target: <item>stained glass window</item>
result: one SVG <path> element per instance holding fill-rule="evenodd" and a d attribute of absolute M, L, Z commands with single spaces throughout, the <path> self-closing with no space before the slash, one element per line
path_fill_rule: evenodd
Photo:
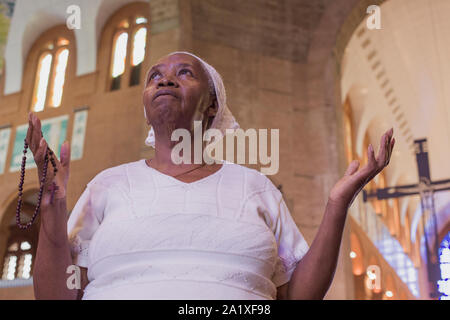
<path fill-rule="evenodd" d="M 441 276 L 441 280 L 438 281 L 438 289 L 441 294 L 440 300 L 450 300 L 450 232 L 448 232 L 446 236 L 441 243 L 439 250 L 439 257 Z"/>

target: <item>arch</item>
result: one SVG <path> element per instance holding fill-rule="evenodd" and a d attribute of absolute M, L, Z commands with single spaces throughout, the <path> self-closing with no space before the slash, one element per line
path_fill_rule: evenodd
<path fill-rule="evenodd" d="M 57 25 L 66 23 L 67 16 L 66 9 L 75 2 L 71 0 L 61 0 L 57 1 L 49 0 L 40 0 L 38 1 L 17 1 L 15 7 L 15 12 L 20 12 L 20 15 L 13 15 L 10 26 L 7 45 L 5 49 L 5 76 L 4 95 L 18 92 L 23 89 L 22 78 L 24 71 L 25 58 L 30 49 L 33 42 L 46 30 Z M 74 31 L 77 50 L 78 50 L 77 59 L 76 75 L 79 76 L 95 72 L 97 65 L 97 53 L 100 34 L 104 24 L 111 14 L 119 8 L 129 3 L 136 2 L 141 2 L 148 3 L 148 1 L 142 0 L 91 0 L 89 3 L 89 9 L 84 10 L 81 18 L 82 28 Z M 81 1 L 76 1 L 76 5 L 83 7 Z"/>
<path fill-rule="evenodd" d="M 139 79 L 132 84 L 133 76 L 137 76 L 133 73 L 132 58 L 133 38 L 137 31 L 142 27 L 146 28 L 147 32 L 145 44 L 147 49 L 150 44 L 149 29 L 150 31 L 150 7 L 148 3 L 140 1 L 134 1 L 123 6 L 118 9 L 109 17 L 104 26 L 99 39 L 98 64 L 99 73 L 98 82 L 100 88 L 104 88 L 107 91 L 112 91 L 118 88 L 125 88 L 134 85 L 138 83 L 142 83 L 146 72 L 142 72 L 149 66 L 149 50 L 146 50 L 144 58 L 139 67 L 140 71 L 137 77 Z M 111 76 L 112 64 L 112 58 L 114 45 L 119 33 L 125 33 L 128 35 L 126 45 L 125 68 L 123 74 L 120 75 L 120 84 L 115 83 L 115 79 Z M 138 24 L 135 20 L 137 16 L 144 17 L 146 22 Z M 127 20 L 127 24 L 122 23 Z"/>
<path fill-rule="evenodd" d="M 406 209 L 402 210 L 402 214 L 400 218 L 401 224 L 404 225 L 405 223 L 405 218 L 408 213 L 411 214 L 414 212 L 416 212 L 417 209 L 420 205 L 420 200 L 416 197 L 412 198 L 410 197 L 404 202 L 405 208 Z M 409 219 L 409 220 L 411 224 L 412 219 Z"/>
<path fill-rule="evenodd" d="M 398 238 L 400 238 L 401 233 L 400 216 L 400 202 L 398 198 L 392 200 L 392 211 L 391 211 L 393 215 L 392 217 L 393 221 L 392 220 L 393 224 L 394 235 Z"/>
<path fill-rule="evenodd" d="M 16 225 L 16 216 L 15 218 L 18 196 L 15 194 L 7 199 L 11 201 L 2 207 L 4 208 L 0 220 L 0 277 L 4 280 L 12 280 L 16 278 L 29 278 L 32 274 L 32 266 L 37 248 L 39 227 L 40 223 L 40 216 L 38 215 L 33 225 L 28 230 L 21 230 Z M 22 209 L 21 216 L 21 223 L 26 223 L 34 213 L 37 198 L 38 188 L 32 188 L 28 187 L 24 188 Z M 11 270 L 4 269 L 12 263 L 13 265 L 8 268 Z"/>
<path fill-rule="evenodd" d="M 421 206 L 417 206 L 415 211 L 414 211 L 411 223 L 411 242 L 415 244 L 416 240 L 420 241 L 420 237 L 419 239 L 416 239 L 416 234 L 421 231 L 421 228 L 419 228 L 419 225 L 421 225 L 421 210 L 422 212 Z"/>
<path fill-rule="evenodd" d="M 13 15 L 10 26 L 7 45 L 5 49 L 5 81 L 4 94 L 9 94 L 17 92 L 22 89 L 22 76 L 24 72 L 25 59 L 33 44 L 43 32 L 57 25 L 65 24 L 65 7 L 63 2 L 56 2 L 49 5 L 50 1 L 49 0 L 31 2 L 19 1 L 16 4 L 15 11 L 21 12 L 21 16 Z"/>
<path fill-rule="evenodd" d="M 353 146 L 355 154 L 361 159 L 366 151 L 364 145 L 364 140 L 368 129 L 372 121 L 375 114 L 367 115 L 367 108 L 365 108 L 364 88 L 357 84 L 353 84 L 346 95 L 345 101 L 349 101 L 352 113 L 353 125 Z M 344 104 L 344 116 L 345 114 L 345 108 L 346 108 Z"/>
<path fill-rule="evenodd" d="M 354 120 L 352 107 L 351 102 L 348 95 L 344 103 L 344 135 L 345 149 L 347 161 L 348 165 L 355 159 L 354 132 L 355 132 L 354 127 Z"/>
<path fill-rule="evenodd" d="M 324 78 L 326 83 L 323 88 L 338 86 L 341 82 L 333 80 L 341 76 L 342 67 L 347 63 L 345 55 L 346 48 L 353 34 L 366 15 L 365 10 L 369 4 L 381 5 L 386 1 L 369 1 L 355 1 L 353 2 L 349 1 L 348 4 L 341 5 L 341 8 L 327 7 L 327 12 L 322 19 L 330 20 L 322 22 L 317 32 L 323 31 L 322 35 L 314 39 L 310 52 L 311 61 L 321 61 L 323 66 L 318 65 L 313 67 L 321 68 L 325 65 L 326 70 Z M 408 163 L 401 163 L 406 166 L 403 170 L 398 166 L 390 168 L 388 172 L 393 174 L 387 176 L 388 185 L 398 184 L 401 176 L 405 175 L 404 180 L 410 180 L 406 182 L 412 183 L 413 176 L 407 172 L 415 172 L 415 163 L 411 161 Z M 415 200 L 410 200 L 414 202 L 410 205 L 415 211 L 415 215 L 411 222 L 411 239 L 413 243 L 421 239 L 421 233 L 418 228 L 420 218 L 421 220 L 420 205 L 414 205 Z M 365 132 L 369 126 L 366 116 L 362 116 L 360 128 L 365 128 L 362 130 L 358 130 L 356 140 L 356 148 L 358 153 L 363 149 Z M 437 211 L 438 224 L 440 229 L 445 228 L 446 221 L 449 221 L 450 217 L 449 210 L 441 210 L 440 207 Z M 338 31 L 332 57 L 326 56 L 329 52 L 323 48 L 328 45 L 334 38 L 335 34 L 331 35 L 329 31 L 330 25 L 333 25 Z M 340 20 L 331 21 L 332 12 L 348 12 L 348 8 L 352 6 L 351 12 L 342 24 Z M 408 206 L 408 200 L 400 202 L 400 224 L 404 227 Z M 331 90 L 325 91 L 329 96 L 327 102 L 332 102 L 335 91 Z M 349 93 L 353 89 L 354 83 L 346 82 L 343 90 L 349 89 Z M 329 60 L 328 64 L 322 63 Z M 416 241 L 416 235 L 419 235 Z M 342 91 L 344 95 L 346 91 Z"/>
<path fill-rule="evenodd" d="M 402 242 L 404 250 L 406 253 L 411 254 L 411 239 L 410 220 L 408 212 L 405 217 L 405 222 L 402 230 L 403 232 L 403 237 Z"/>
<path fill-rule="evenodd" d="M 420 266 L 422 260 L 423 261 L 428 264 L 426 252 L 426 247 L 423 229 L 425 222 L 426 229 L 431 222 L 432 217 L 433 216 L 429 215 L 427 220 L 423 222 L 422 215 L 422 207 L 418 204 L 414 212 L 411 224 L 411 242 L 413 250 L 412 252 L 414 259 L 415 267 Z M 443 236 L 449 231 L 450 225 L 449 212 L 450 204 L 445 206 L 436 212 L 436 218 L 438 226 L 437 233 L 437 239 L 432 236 L 429 240 L 433 242 L 440 243 L 439 241 L 442 241 Z"/>
<path fill-rule="evenodd" d="M 369 5 L 380 5 L 387 0 L 351 0 L 344 3 L 340 2 L 333 2 L 328 5 L 316 30 L 312 38 L 311 48 L 308 55 L 308 61 L 312 62 L 328 60 L 332 56 L 337 61 L 341 62 L 344 51 L 347 44 L 357 27 L 366 16 L 366 10 Z M 339 75 L 339 67 L 337 70 Z M 327 68 L 332 67 L 327 65 Z"/>
<path fill-rule="evenodd" d="M 98 5 L 97 13 L 95 20 L 95 31 L 96 39 L 100 39 L 101 34 L 107 23 L 110 18 L 118 11 L 124 9 L 128 5 L 136 3 L 141 3 L 148 4 L 150 1 L 140 0 L 102 0 Z M 147 12 L 142 14 L 148 14 Z"/>
<path fill-rule="evenodd" d="M 24 73 L 23 84 L 23 89 L 24 103 L 21 104 L 21 108 L 28 110 L 32 110 L 33 100 L 35 95 L 37 74 L 39 70 L 39 65 L 40 59 L 44 53 L 50 53 L 52 56 L 51 69 L 49 70 L 48 85 L 45 91 L 46 96 L 42 110 L 34 110 L 37 111 L 46 111 L 46 107 L 49 107 L 52 103 L 50 99 L 55 88 L 53 80 L 55 79 L 58 73 L 56 69 L 58 52 L 61 52 L 61 49 L 69 49 L 68 59 L 64 73 L 64 87 L 68 87 L 75 75 L 76 63 L 76 49 L 74 33 L 64 25 L 57 25 L 43 32 L 39 37 L 32 45 L 25 61 L 25 67 L 28 72 Z M 58 106 L 63 106 L 65 98 L 70 95 L 70 91 L 61 89 L 62 96 Z"/>

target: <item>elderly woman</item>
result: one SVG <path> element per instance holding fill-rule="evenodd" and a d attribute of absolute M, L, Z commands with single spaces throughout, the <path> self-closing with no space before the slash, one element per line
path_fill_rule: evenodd
<path fill-rule="evenodd" d="M 238 127 L 226 104 L 225 92 L 221 78 L 214 68 L 201 59 L 187 52 L 175 52 L 162 58 L 148 72 L 143 95 L 144 108 L 147 124 L 152 126 L 146 143 L 155 147 L 155 157 L 120 165 L 101 172 L 90 181 L 67 221 L 66 190 L 69 173 L 70 148 L 67 142 L 62 145 L 56 176 L 47 179 L 41 205 L 41 226 L 34 272 L 35 297 L 39 299 L 287 299 L 323 299 L 333 279 L 347 211 L 353 200 L 363 187 L 389 163 L 394 143 L 392 129 L 382 137 L 379 154 L 376 158 L 372 145 L 368 149 L 369 163 L 358 171 L 359 161 L 350 164 L 344 176 L 331 190 L 322 223 L 310 249 L 296 226 L 280 193 L 267 177 L 254 170 L 227 162 L 174 164 L 171 155 L 174 144 L 170 137 L 175 129 L 193 130 L 193 121 L 201 121 L 203 129 L 215 128 L 221 130 Z M 40 173 L 47 145 L 41 135 L 39 119 L 30 112 L 27 139 Z M 81 268 L 81 289 L 72 289 L 68 284 L 67 267 L 74 264 Z M 52 196 L 49 187 L 53 182 L 58 187 Z"/>

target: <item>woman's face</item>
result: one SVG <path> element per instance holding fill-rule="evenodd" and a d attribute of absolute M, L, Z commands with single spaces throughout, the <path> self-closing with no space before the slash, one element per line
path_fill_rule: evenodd
<path fill-rule="evenodd" d="M 208 78 L 199 61 L 190 55 L 182 54 L 174 54 L 162 58 L 152 67 L 148 73 L 147 84 L 144 89 L 143 100 L 147 116 L 147 123 L 155 127 L 164 127 L 170 131 L 179 128 L 184 128 L 192 132 L 194 120 L 206 121 L 207 117 L 216 110 L 216 104 L 210 93 L 208 82 Z"/>

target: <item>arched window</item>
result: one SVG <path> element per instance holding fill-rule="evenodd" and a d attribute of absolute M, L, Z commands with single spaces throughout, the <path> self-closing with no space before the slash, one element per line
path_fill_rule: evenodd
<path fill-rule="evenodd" d="M 27 239 L 14 239 L 14 242 L 10 242 L 7 248 L 6 255 L 4 259 L 2 274 L 2 280 L 13 280 L 18 278 L 27 279 L 31 277 L 31 269 L 33 261 L 33 256 L 31 244 Z"/>
<path fill-rule="evenodd" d="M 35 112 L 43 111 L 47 107 L 58 107 L 61 105 L 64 86 L 66 75 L 66 71 L 70 52 L 69 47 L 69 40 L 64 37 L 55 37 L 54 39 L 46 43 L 41 49 L 36 70 L 31 106 L 31 110 Z"/>
<path fill-rule="evenodd" d="M 142 64 L 145 58 L 147 38 L 148 21 L 146 17 L 139 15 L 132 15 L 132 16 L 122 20 L 117 24 L 113 39 L 113 42 L 111 54 L 110 83 L 110 89 L 111 91 L 120 89 L 123 85 L 123 80 L 126 73 L 129 80 L 128 86 L 138 85 L 140 82 L 142 70 Z"/>
<path fill-rule="evenodd" d="M 440 245 L 439 252 L 439 257 L 441 276 L 441 280 L 438 281 L 438 286 L 439 292 L 443 294 L 440 296 L 440 300 L 450 300 L 450 233 L 449 231 L 442 241 Z"/>
<path fill-rule="evenodd" d="M 15 216 L 18 198 L 16 198 L 8 204 L 1 218 L 0 223 L 0 280 L 6 280 L 10 281 L 18 279 L 21 282 L 32 277 L 33 273 L 33 268 L 38 241 L 40 225 L 40 215 L 38 215 L 35 221 L 29 229 L 23 230 L 16 225 L 16 218 Z M 38 189 L 24 190 L 23 197 L 21 219 L 21 223 L 27 223 L 31 218 L 35 211 L 38 195 Z"/>
<path fill-rule="evenodd" d="M 0 242 L 6 246 L 1 249 L 0 259 L 2 258 L 0 266 L 0 279 L 5 280 L 28 279 L 32 277 L 32 273 L 38 240 L 38 234 L 40 222 L 39 216 L 30 229 L 24 230 L 17 227 L 13 210 L 18 202 L 14 201 L 7 207 L 6 216 L 3 220 L 0 226 L 1 235 Z M 21 218 L 23 223 L 29 221 L 34 211 L 35 203 L 31 198 L 37 196 L 29 192 L 22 207 L 22 214 Z"/>

